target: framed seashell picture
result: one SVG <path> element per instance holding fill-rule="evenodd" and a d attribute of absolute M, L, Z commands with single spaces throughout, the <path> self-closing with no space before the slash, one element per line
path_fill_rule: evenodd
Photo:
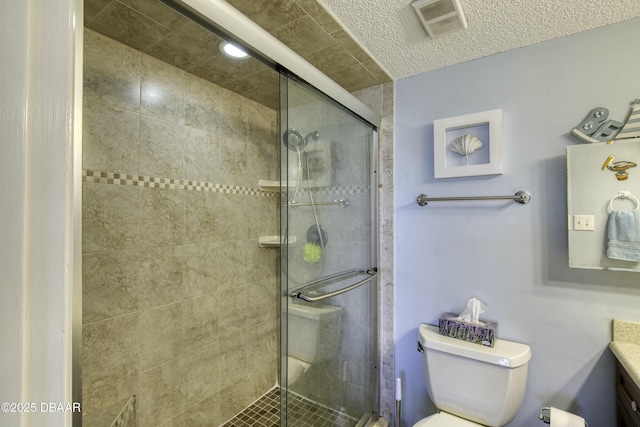
<path fill-rule="evenodd" d="M 449 118 L 434 120 L 434 178 L 444 178 L 461 177 L 502 174 L 502 109 L 497 109 Z"/>

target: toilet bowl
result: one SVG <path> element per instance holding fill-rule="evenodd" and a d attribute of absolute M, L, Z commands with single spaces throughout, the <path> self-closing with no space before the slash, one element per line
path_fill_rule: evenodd
<path fill-rule="evenodd" d="M 476 427 L 480 426 L 503 427 L 514 419 L 523 401 L 531 352 L 528 345 L 500 339 L 496 340 L 494 347 L 488 347 L 440 335 L 437 327 L 421 323 L 419 330 L 419 347 L 422 352 L 424 376 L 429 396 L 440 412 L 416 422 L 413 427 Z"/>
<path fill-rule="evenodd" d="M 337 352 L 341 335 L 341 325 L 343 311 L 342 307 L 329 305 L 312 305 L 290 303 L 287 308 L 288 315 L 287 360 L 287 385 L 291 386 L 302 377 L 313 364 L 325 361 L 335 356 Z"/>

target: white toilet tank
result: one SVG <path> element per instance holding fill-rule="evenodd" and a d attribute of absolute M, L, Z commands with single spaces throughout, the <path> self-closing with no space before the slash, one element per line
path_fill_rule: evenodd
<path fill-rule="evenodd" d="M 428 393 L 435 406 L 440 410 L 483 425 L 494 427 L 502 427 L 511 421 L 516 415 L 522 403 L 527 379 L 528 363 L 531 357 L 529 345 L 497 339 L 493 348 L 440 335 L 436 326 L 421 324 L 419 328 L 419 341 L 423 349 L 423 366 Z"/>
<path fill-rule="evenodd" d="M 324 361 L 336 355 L 341 335 L 341 320 L 343 311 L 342 307 L 329 305 L 314 306 L 302 304 L 288 304 L 288 338 L 287 342 L 288 348 L 288 355 L 304 362 L 309 363 Z"/>

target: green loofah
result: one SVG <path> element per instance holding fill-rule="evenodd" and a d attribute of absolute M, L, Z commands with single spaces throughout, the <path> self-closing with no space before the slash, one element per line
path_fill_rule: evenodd
<path fill-rule="evenodd" d="M 305 262 L 310 263 L 315 263 L 319 262 L 322 258 L 322 249 L 320 246 L 313 243 L 305 243 L 303 250 L 303 258 Z"/>

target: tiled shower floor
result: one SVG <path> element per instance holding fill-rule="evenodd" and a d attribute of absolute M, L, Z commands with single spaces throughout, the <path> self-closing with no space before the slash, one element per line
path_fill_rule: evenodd
<path fill-rule="evenodd" d="M 357 424 L 357 420 L 339 412 L 325 407 L 290 392 L 289 401 L 288 425 L 292 427 L 351 427 Z M 221 427 L 278 427 L 280 420 L 280 387 L 275 387 Z"/>

